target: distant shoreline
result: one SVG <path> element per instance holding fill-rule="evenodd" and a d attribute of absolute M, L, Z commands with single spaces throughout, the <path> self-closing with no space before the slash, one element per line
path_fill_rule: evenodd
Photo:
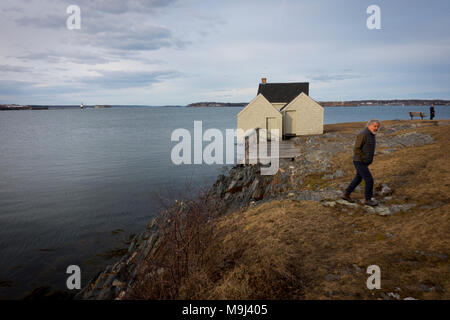
<path fill-rule="evenodd" d="M 318 101 L 318 103 L 324 107 L 344 107 L 373 106 L 383 105 L 384 106 L 413 106 L 450 105 L 450 100 L 432 99 L 428 100 L 414 99 L 397 99 L 393 100 L 363 100 L 341 101 Z M 243 107 L 249 103 L 233 103 L 211 102 L 198 102 L 187 105 L 187 107 Z"/>
<path fill-rule="evenodd" d="M 348 107 L 371 106 L 429 106 L 433 105 L 438 106 L 450 106 L 450 100 L 434 99 L 427 100 L 417 99 L 397 99 L 393 100 L 363 100 L 341 101 L 318 101 L 318 103 L 324 107 Z M 249 102 L 232 103 L 228 102 L 195 102 L 185 106 L 179 105 L 164 105 L 160 106 L 140 105 L 84 105 L 83 109 L 92 109 L 122 107 L 199 107 L 203 108 L 220 107 L 245 107 Z M 0 104 L 0 111 L 5 110 L 37 110 L 60 109 L 82 109 L 79 105 L 30 105 L 8 104 Z"/>

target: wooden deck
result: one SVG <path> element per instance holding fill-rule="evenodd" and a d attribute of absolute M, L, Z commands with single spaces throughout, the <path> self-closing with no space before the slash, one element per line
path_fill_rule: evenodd
<path fill-rule="evenodd" d="M 279 146 L 278 151 L 279 155 L 279 159 L 289 158 L 293 158 L 300 155 L 300 148 L 296 146 L 292 140 L 283 140 L 279 142 Z M 245 157 L 247 161 L 244 163 L 244 159 L 242 158 L 237 161 L 238 164 L 242 164 L 257 163 L 257 162 L 266 163 L 270 162 L 271 150 L 271 143 L 269 140 L 267 143 L 267 157 L 262 157 L 264 158 L 259 157 L 259 152 L 260 144 L 258 144 L 258 149 L 257 157 L 249 154 L 248 145 L 246 151 L 246 155 Z"/>

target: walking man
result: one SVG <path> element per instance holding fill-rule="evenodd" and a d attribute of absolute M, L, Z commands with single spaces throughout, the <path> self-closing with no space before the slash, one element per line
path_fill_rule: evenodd
<path fill-rule="evenodd" d="M 371 206 L 375 206 L 379 203 L 372 199 L 373 193 L 373 187 L 374 183 L 372 175 L 369 169 L 369 166 L 373 161 L 375 150 L 376 141 L 375 137 L 380 127 L 380 121 L 373 119 L 367 123 L 367 127 L 358 134 L 356 140 L 354 147 L 353 163 L 356 169 L 356 175 L 341 198 L 352 203 L 355 201 L 349 197 L 350 195 L 361 182 L 364 178 L 365 184 L 365 204 Z"/>

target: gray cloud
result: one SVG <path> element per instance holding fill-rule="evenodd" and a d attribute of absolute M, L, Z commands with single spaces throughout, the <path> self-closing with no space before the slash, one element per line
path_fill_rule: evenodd
<path fill-rule="evenodd" d="M 113 89 L 144 87 L 163 81 L 163 80 L 175 78 L 181 76 L 181 73 L 174 71 L 156 71 L 152 72 L 144 71 L 98 71 L 102 76 L 96 77 L 83 78 L 81 82 L 85 84 L 92 85 L 104 88 Z"/>
<path fill-rule="evenodd" d="M 81 41 L 89 45 L 97 47 L 97 46 L 119 50 L 132 50 L 136 51 L 155 50 L 165 47 L 182 47 L 183 42 L 179 42 L 173 38 L 170 30 L 166 28 L 157 26 L 140 24 L 137 25 L 133 24 L 124 25 L 122 24 L 118 25 L 114 20 L 109 24 L 103 24 L 103 29 L 92 34 L 82 38 Z"/>
<path fill-rule="evenodd" d="M 152 12 L 160 8 L 166 7 L 178 1 L 176 0 L 134 0 L 130 1 L 108 0 L 79 0 L 77 4 L 81 7 L 81 30 L 66 31 L 66 21 L 68 16 L 64 10 L 65 6 L 61 3 L 43 8 L 42 12 L 50 12 L 44 15 L 37 14 L 25 11 L 17 17 L 13 17 L 14 22 L 21 26 L 33 27 L 42 29 L 59 30 L 70 32 L 71 45 L 80 45 L 89 46 L 99 49 L 109 49 L 119 51 L 152 51 L 167 47 L 178 49 L 184 49 L 189 42 L 174 37 L 171 31 L 167 27 L 156 25 L 151 22 Z M 52 56 L 47 58 L 57 62 L 58 57 Z"/>
<path fill-rule="evenodd" d="M 179 0 L 130 0 L 126 1 L 120 0 L 78 0 L 75 4 L 79 6 L 81 10 L 82 23 L 91 22 L 91 27 L 87 28 L 87 32 L 95 32 L 99 29 L 111 28 L 125 18 L 124 14 L 130 13 L 146 15 L 147 16 L 159 9 L 171 5 Z M 24 26 L 31 26 L 39 28 L 65 28 L 68 15 L 65 11 L 66 7 L 72 3 L 54 5 L 42 4 L 42 1 L 30 0 L 28 4 L 38 4 L 41 8 L 41 12 L 29 12 L 24 8 L 14 7 L 0 9 L 5 13 L 12 13 L 17 17 L 13 17 L 15 22 L 19 25 Z M 113 21 L 104 27 L 104 21 L 97 21 L 104 17 Z"/>
<path fill-rule="evenodd" d="M 150 13 L 165 7 L 175 4 L 178 0 L 106 0 L 78 0 L 73 2 L 67 1 L 65 4 L 60 2 L 52 1 L 43 2 L 42 0 L 27 0 L 22 2 L 26 2 L 27 6 L 38 5 L 43 10 L 40 12 L 46 12 L 48 8 L 55 10 L 54 8 L 62 9 L 74 4 L 79 6 L 83 13 L 96 12 L 102 14 L 109 14 L 118 15 L 130 12 Z M 29 25 L 42 26 L 44 27 L 48 25 L 45 21 L 48 17 L 57 20 L 65 19 L 64 12 L 61 17 L 57 12 L 53 12 L 53 14 L 49 14 L 44 18 L 37 18 L 34 12 L 31 16 L 23 16 L 18 20 L 22 23 Z M 2 12 L 9 13 L 23 13 L 26 11 L 23 7 L 15 6 L 10 7 L 0 8 Z M 53 2 L 50 6 L 49 2 Z"/>
<path fill-rule="evenodd" d="M 11 72 L 18 73 L 29 72 L 33 69 L 32 68 L 20 66 L 4 65 L 0 65 L 0 72 Z"/>
<path fill-rule="evenodd" d="M 77 33 L 79 42 L 90 46 L 106 48 L 125 51 L 151 51 L 169 47 L 177 49 L 183 49 L 187 46 L 188 42 L 175 37 L 170 29 L 164 26 L 158 25 L 151 21 L 148 15 L 137 13 L 128 13 L 120 15 L 102 14 L 97 11 L 92 12 L 86 12 L 82 17 L 82 29 Z"/>
<path fill-rule="evenodd" d="M 148 13 L 149 11 L 153 11 L 157 9 L 169 6 L 178 1 L 179 0 L 130 0 L 126 1 L 120 0 L 79 0 L 78 3 L 81 8 L 87 10 L 93 10 L 104 13 L 118 14 L 122 14 L 128 12 L 143 12 Z"/>
<path fill-rule="evenodd" d="M 119 20 L 114 16 L 109 15 L 103 16 L 87 15 L 82 17 L 82 27 L 73 37 L 78 44 L 99 49 L 109 49 L 119 51 L 152 51 L 165 48 L 185 49 L 190 42 L 175 38 L 170 30 L 166 27 L 154 25 L 144 22 L 136 21 L 136 17 L 123 17 Z M 52 16 L 48 16 L 44 18 L 23 18 L 15 20 L 17 23 L 26 26 L 33 26 L 43 28 L 65 28 L 65 16 L 56 16 L 60 19 L 57 19 Z M 76 56 L 65 54 L 65 57 L 74 60 Z M 83 59 L 76 59 L 81 63 Z M 86 59 L 88 63 L 92 59 Z M 94 63 L 99 59 L 95 59 Z M 120 57 L 123 54 L 119 53 Z M 56 58 L 55 55 L 50 55 Z"/>

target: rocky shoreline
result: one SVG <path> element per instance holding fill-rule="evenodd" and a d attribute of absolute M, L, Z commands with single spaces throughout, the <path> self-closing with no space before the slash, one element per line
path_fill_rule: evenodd
<path fill-rule="evenodd" d="M 344 172 L 333 161 L 334 157 L 344 154 L 351 154 L 355 135 L 361 130 L 361 126 L 347 132 L 331 131 L 319 136 L 305 136 L 293 138 L 301 151 L 300 155 L 293 159 L 280 159 L 280 169 L 275 176 L 261 176 L 259 165 L 237 165 L 226 174 L 221 174 L 207 193 L 209 197 L 219 200 L 222 214 L 246 210 L 250 207 L 257 206 L 265 202 L 286 199 L 297 201 L 310 200 L 318 202 L 325 207 L 339 208 L 339 210 L 350 215 L 357 213 L 361 214 L 387 216 L 394 215 L 399 212 L 405 212 L 420 205 L 396 194 L 392 187 L 381 181 L 375 183 L 375 197 L 380 197 L 380 204 L 376 207 L 369 207 L 360 202 L 350 203 L 340 199 L 341 194 L 347 183 L 334 183 L 335 179 L 344 176 Z M 143 231 L 135 236 L 126 253 L 119 261 L 100 272 L 76 295 L 75 299 L 101 300 L 124 299 L 139 277 L 139 267 L 150 256 L 154 256 L 161 246 L 160 225 L 155 217 Z M 384 156 L 408 147 L 434 143 L 433 137 L 415 130 L 430 122 L 393 121 L 392 125 L 383 127 L 377 137 L 377 147 L 376 156 Z M 448 121 L 434 121 L 431 125 L 448 125 Z M 164 268 L 159 268 L 157 274 L 166 272 Z M 400 200 L 396 204 L 391 200 Z"/>

